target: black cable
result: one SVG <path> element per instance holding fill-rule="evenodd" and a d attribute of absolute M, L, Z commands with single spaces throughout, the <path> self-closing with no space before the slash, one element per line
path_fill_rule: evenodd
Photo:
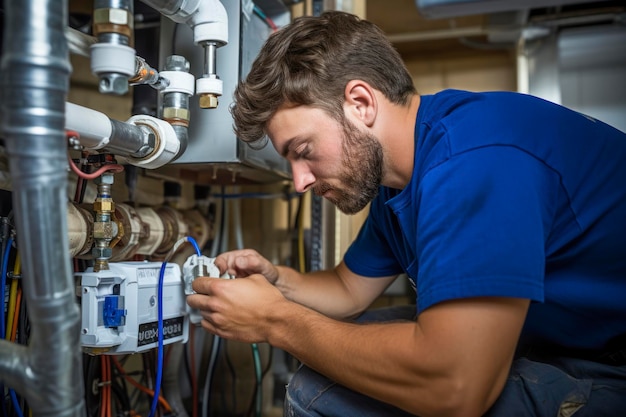
<path fill-rule="evenodd" d="M 298 199 L 298 203 L 294 220 L 294 226 L 292 230 L 291 237 L 291 266 L 299 271 L 303 269 L 300 265 L 299 248 L 298 242 L 299 236 L 298 238 L 299 229 L 304 202 L 304 195 L 300 195 Z"/>
<path fill-rule="evenodd" d="M 226 344 L 228 342 L 224 339 L 224 352 L 226 363 L 231 375 L 231 382 L 233 413 L 236 413 L 237 408 L 236 393 L 236 371 L 233 363 L 228 352 L 228 348 Z"/>
<path fill-rule="evenodd" d="M 92 389 L 94 381 L 96 380 L 98 361 L 94 360 L 96 358 L 89 355 L 83 354 L 83 369 L 85 393 L 85 402 L 87 414 L 89 417 L 97 416 L 100 400 L 98 396 L 94 394 Z"/>
<path fill-rule="evenodd" d="M 81 204 L 83 203 L 86 190 L 88 181 L 83 179 L 83 180 L 80 185 L 81 186 L 79 194 L 79 198 L 78 203 Z M 84 172 L 84 169 L 80 169 L 83 170 Z"/>
<path fill-rule="evenodd" d="M 286 193 L 287 205 L 287 235 L 289 236 L 292 232 L 293 231 L 292 226 L 291 216 L 292 214 L 293 204 L 292 200 L 289 196 L 288 194 L 288 190 L 286 190 L 285 195 Z"/>
<path fill-rule="evenodd" d="M 111 386 L 116 388 L 119 392 L 115 394 L 119 397 L 120 404 L 126 413 L 125 415 L 129 415 L 129 413 L 132 409 L 128 386 L 124 377 L 120 372 L 116 366 L 111 366 Z M 120 398 L 123 396 L 125 398 Z"/>
<path fill-rule="evenodd" d="M 222 193 L 221 202 L 222 208 L 221 212 L 220 221 L 220 232 L 219 239 L 217 243 L 219 245 L 218 248 L 218 252 L 219 254 L 219 249 L 222 244 L 223 244 L 225 233 L 225 229 L 227 225 L 225 224 L 226 214 L 227 204 L 226 206 L 225 191 L 225 186 L 221 186 L 221 195 Z"/>
<path fill-rule="evenodd" d="M 6 408 L 6 397 L 5 395 L 2 401 L 2 404 L 0 404 L 0 412 L 2 413 L 2 417 L 6 417 L 8 416 Z M 6 249 L 6 244 L 8 237 L 3 234 L 2 239 L 2 248 L 0 253 L 4 254 Z M 5 390 L 4 384 L 0 380 L 0 393 L 4 394 Z M 5 302 L 3 298 L 0 302 L 0 308 L 5 309 Z M 4 256 L 0 256 L 0 270 L 2 270 L 3 257 Z"/>
<path fill-rule="evenodd" d="M 152 366 L 155 362 L 153 353 L 152 349 L 142 354 L 143 370 L 144 368 L 143 376 L 146 380 L 142 380 L 143 385 L 151 390 L 155 390 L 154 389 L 153 383 L 155 379 L 153 375 L 153 368 Z M 145 394 L 149 405 L 151 404 L 152 398 L 149 394 Z"/>
<path fill-rule="evenodd" d="M 114 394 L 118 401 L 125 416 L 126 415 L 130 415 L 131 408 L 130 403 L 130 399 L 126 390 L 124 390 L 120 384 L 112 381 L 111 386 L 112 393 Z"/>
<path fill-rule="evenodd" d="M 5 407 L 7 402 L 10 401 L 10 398 L 7 393 L 7 395 L 4 395 L 2 399 L 2 407 L 0 407 L 1 416 L 3 417 L 7 417 L 6 411 Z M 4 386 L 2 385 L 0 385 L 0 389 L 2 389 L 3 394 L 4 392 Z"/>
<path fill-rule="evenodd" d="M 298 231 L 300 218 L 301 216 L 301 212 L 303 208 L 304 199 L 304 195 L 300 195 L 298 199 L 298 204 L 295 217 L 294 220 L 294 230 Z"/>
<path fill-rule="evenodd" d="M 22 297 L 22 301 L 20 307 L 20 315 L 18 318 L 20 326 L 18 330 L 19 333 L 16 338 L 18 344 L 27 345 L 29 340 L 30 332 L 30 321 L 28 315 L 28 308 L 25 297 Z"/>
<path fill-rule="evenodd" d="M 119 383 L 122 387 L 124 391 L 125 392 L 126 392 L 129 399 L 129 402 L 130 404 L 129 388 L 126 380 L 127 379 L 122 376 L 124 375 L 119 374 L 117 367 L 113 367 L 114 371 L 118 373 L 118 376 Z"/>
<path fill-rule="evenodd" d="M 135 410 L 142 408 L 140 404 L 145 403 L 149 405 L 153 397 L 139 389 L 133 389 L 133 393 L 129 396 L 130 400 L 131 408 Z M 126 371 L 124 372 L 126 376 L 133 378 L 137 383 L 145 387 L 149 387 L 146 383 L 145 352 L 139 355 L 142 362 L 142 369 L 130 372 Z M 126 355 L 119 359 L 118 361 L 121 368 L 124 369 L 126 363 L 131 356 L 132 355 Z M 119 377 L 124 379 L 124 377 L 120 372 Z M 130 392 L 127 387 L 125 392 Z M 117 366 L 113 368 L 117 370 Z"/>

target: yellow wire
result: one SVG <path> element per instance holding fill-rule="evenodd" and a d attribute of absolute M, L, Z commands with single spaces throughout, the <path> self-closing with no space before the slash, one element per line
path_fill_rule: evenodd
<path fill-rule="evenodd" d="M 16 255 L 13 273 L 13 278 L 11 283 L 9 300 L 8 311 L 8 317 L 6 329 L 6 340 L 10 340 L 10 338 L 12 331 L 12 327 L 15 311 L 16 300 L 17 296 L 18 280 L 16 277 L 20 274 L 21 265 L 19 253 L 16 254 Z"/>

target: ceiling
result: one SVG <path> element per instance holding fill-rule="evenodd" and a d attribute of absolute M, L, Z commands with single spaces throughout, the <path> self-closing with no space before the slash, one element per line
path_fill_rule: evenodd
<path fill-rule="evenodd" d="M 459 54 L 476 52 L 476 49 L 489 50 L 513 48 L 523 28 L 527 36 L 549 33 L 559 27 L 577 25 L 617 22 L 622 24 L 626 23 L 626 5 L 624 1 L 591 1 L 583 4 L 580 0 L 534 0 L 523 2 L 507 2 L 511 4 L 525 4 L 571 3 L 560 6 L 545 7 L 516 11 L 432 19 L 426 18 L 419 13 L 414 0 L 366 0 L 366 11 L 367 19 L 375 23 L 386 32 L 400 53 L 404 56 L 442 54 Z"/>

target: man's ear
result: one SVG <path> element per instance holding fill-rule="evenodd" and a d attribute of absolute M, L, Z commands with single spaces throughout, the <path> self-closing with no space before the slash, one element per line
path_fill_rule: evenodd
<path fill-rule="evenodd" d="M 363 123 L 368 127 L 372 126 L 376 118 L 378 107 L 376 96 L 372 87 L 367 82 L 360 80 L 351 80 L 346 85 L 344 92 L 345 96 L 344 107 L 345 112 Z"/>

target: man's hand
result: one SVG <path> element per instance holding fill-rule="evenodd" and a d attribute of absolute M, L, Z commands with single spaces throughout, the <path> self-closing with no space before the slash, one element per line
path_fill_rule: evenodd
<path fill-rule="evenodd" d="M 203 328 L 212 333 L 228 339 L 234 339 L 245 343 L 268 342 L 270 319 L 276 310 L 277 305 L 288 302 L 276 287 L 270 284 L 263 275 L 253 274 L 241 279 L 197 278 L 193 283 L 193 289 L 198 293 L 187 297 L 187 303 L 193 308 L 199 309 L 203 318 L 201 323 Z"/>
<path fill-rule="evenodd" d="M 279 274 L 278 270 L 272 263 L 262 256 L 257 251 L 250 249 L 245 249 L 226 252 L 221 254 L 216 257 L 214 263 L 219 269 L 221 274 L 227 273 L 237 278 L 246 277 L 253 274 L 262 274 L 270 283 L 275 284 Z"/>

